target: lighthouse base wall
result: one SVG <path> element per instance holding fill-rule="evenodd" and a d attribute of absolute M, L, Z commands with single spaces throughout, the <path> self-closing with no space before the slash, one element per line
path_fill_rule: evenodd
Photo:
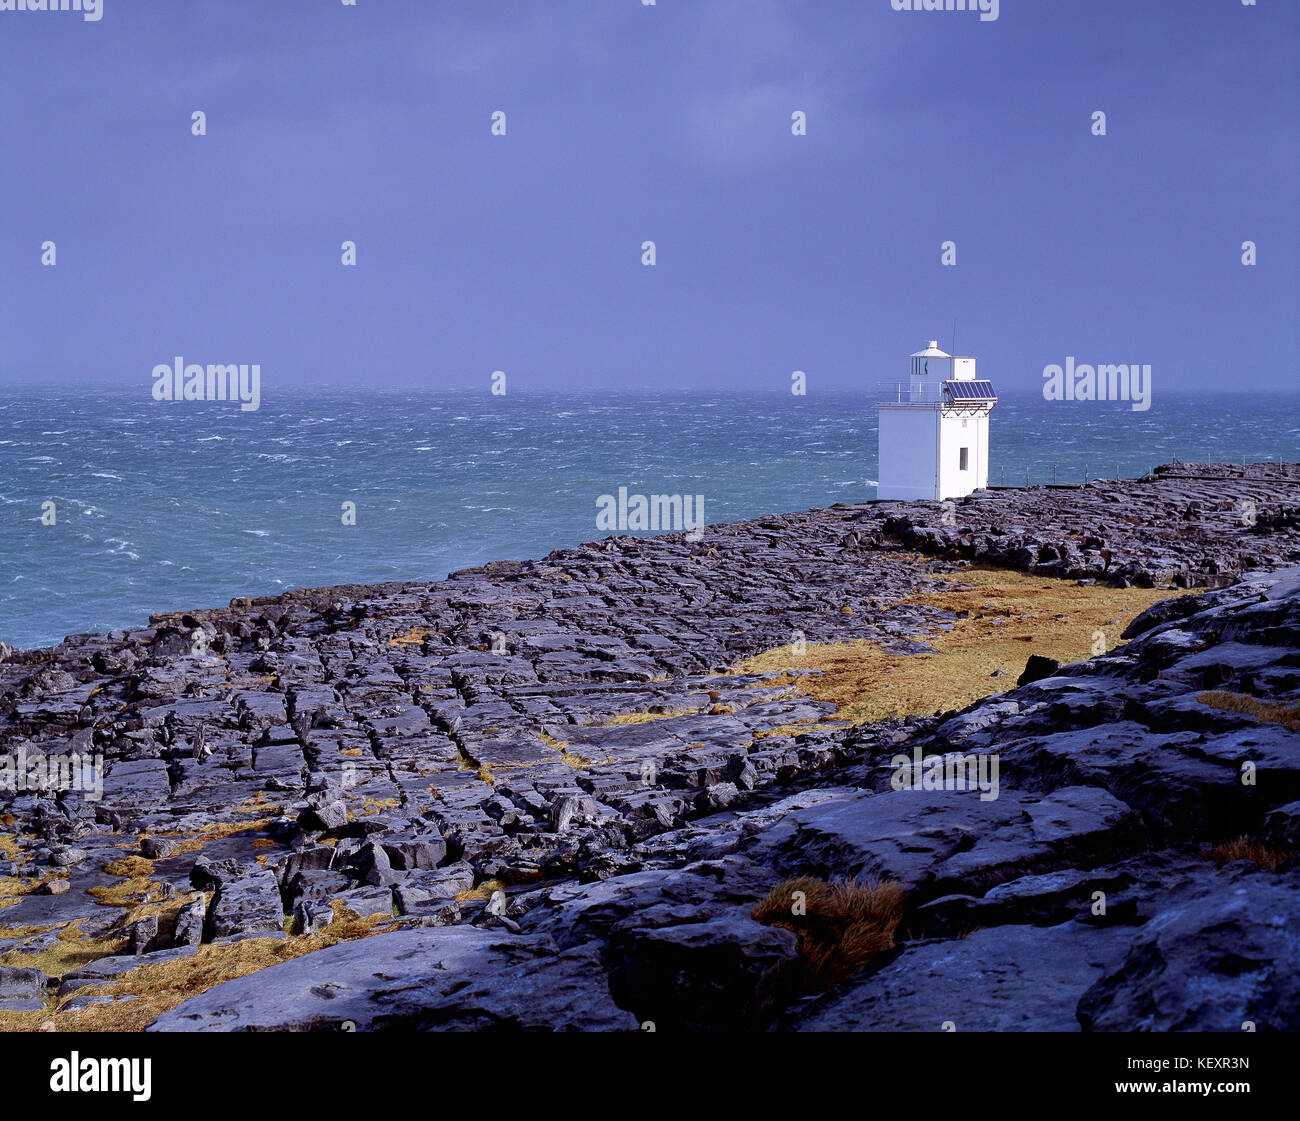
<path fill-rule="evenodd" d="M 883 499 L 940 499 L 938 450 L 940 410 L 906 405 L 901 407 L 881 406 L 878 411 L 878 445 L 879 449 L 877 497 Z"/>
<path fill-rule="evenodd" d="M 962 497 L 987 486 L 989 413 L 952 412 L 910 405 L 895 406 L 881 405 L 878 411 L 878 498 L 900 500 L 921 499 L 938 500 Z"/>

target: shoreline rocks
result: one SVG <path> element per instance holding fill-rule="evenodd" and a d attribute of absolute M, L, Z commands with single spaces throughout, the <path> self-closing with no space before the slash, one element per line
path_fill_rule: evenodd
<path fill-rule="evenodd" d="M 66 887 L 20 894 L 1 914 L 9 931 L 80 923 L 114 954 L 144 964 L 201 946 L 321 930 L 341 906 L 392 928 L 219 985 L 159 1018 L 155 1030 L 321 1027 L 345 1014 L 362 1028 L 683 1029 L 933 1030 L 942 1005 L 961 1030 L 1129 1030 L 1172 1021 L 1211 1031 L 1233 1016 L 1294 1028 L 1274 972 L 1261 965 L 1238 985 L 1195 951 L 1198 926 L 1161 935 L 1157 920 L 1195 897 L 1210 922 L 1228 893 L 1243 890 L 1296 918 L 1296 862 L 1219 868 L 1205 854 L 1242 834 L 1280 850 L 1294 844 L 1300 788 L 1300 733 L 1266 715 L 1300 700 L 1300 562 L 1300 467 L 1210 467 L 1192 474 L 1169 467 L 1129 483 L 982 492 L 955 503 L 864 503 L 709 527 L 701 539 L 613 537 L 526 562 L 500 562 L 434 582 L 316 589 L 153 618 L 148 627 L 17 652 L 0 666 L 0 754 L 103 755 L 103 795 L 0 791 L 0 814 L 10 815 L 9 875 Z M 1074 666 L 1042 665 L 1021 686 L 953 713 L 836 727 L 833 706 L 732 668 L 748 656 L 793 642 L 871 641 L 906 658 L 943 614 L 914 601 L 970 560 L 1080 580 L 1191 583 L 1213 590 L 1159 603 L 1127 627 L 1128 645 Z M 792 936 L 749 917 L 779 879 L 890 876 L 908 889 L 898 950 L 827 994 L 807 994 Z M 895 787 L 898 759 L 952 755 L 999 762 L 999 792 Z M 914 979 L 935 976 L 945 959 L 1005 961 L 979 999 Z M 1196 969 L 1220 995 L 1159 1019 L 1142 1010 Z M 348 998 L 322 1012 L 307 978 L 335 967 Z M 0 954 L 37 953 L 50 934 L 0 935 Z M 469 986 L 458 990 L 429 973 L 431 960 L 453 962 Z M 1260 948 L 1289 961 L 1290 942 L 1241 927 Z"/>

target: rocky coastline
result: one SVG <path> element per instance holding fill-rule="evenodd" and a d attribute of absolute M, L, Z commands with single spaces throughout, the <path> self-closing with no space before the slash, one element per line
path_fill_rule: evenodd
<path fill-rule="evenodd" d="M 1259 1031 L 1300 1029 L 1300 465 L 1169 464 L 1141 479 L 986 491 L 949 503 L 866 502 L 707 527 L 701 536 L 611 537 L 528 561 L 500 561 L 438 581 L 311 589 L 153 617 L 145 627 L 5 653 L 0 665 L 0 755 L 54 775 L 61 759 L 97 760 L 98 793 L 0 788 L 0 1029 L 119 1030 L 827 1030 Z M 951 611 L 941 595 L 989 568 L 1036 578 L 1066 598 L 1103 588 L 1152 590 L 1149 603 L 1101 653 L 1061 666 L 1026 644 L 1014 672 L 975 703 L 856 723 L 817 691 L 818 672 L 800 663 L 805 645 L 871 649 L 909 666 L 972 614 L 997 625 L 996 610 Z M 875 915 L 875 941 L 827 984 L 816 971 L 807 915 L 780 920 L 785 896 L 815 883 L 897 886 Z M 945 789 L 953 771 L 949 759 L 998 784 Z M 780 670 L 746 670 L 746 660 L 786 649 Z M 915 784 L 900 785 L 901 759 L 911 759 Z"/>

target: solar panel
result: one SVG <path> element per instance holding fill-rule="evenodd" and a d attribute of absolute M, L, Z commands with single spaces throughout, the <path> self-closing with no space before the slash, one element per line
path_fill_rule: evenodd
<path fill-rule="evenodd" d="M 959 381 L 951 380 L 944 382 L 943 388 L 951 399 L 965 401 L 996 400 L 996 396 L 990 380 L 973 380 Z"/>

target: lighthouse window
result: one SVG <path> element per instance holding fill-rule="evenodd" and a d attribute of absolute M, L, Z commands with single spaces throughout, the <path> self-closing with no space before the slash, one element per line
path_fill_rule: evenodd
<path fill-rule="evenodd" d="M 959 469 L 964 471 L 969 469 L 969 450 L 966 446 L 959 449 Z"/>

